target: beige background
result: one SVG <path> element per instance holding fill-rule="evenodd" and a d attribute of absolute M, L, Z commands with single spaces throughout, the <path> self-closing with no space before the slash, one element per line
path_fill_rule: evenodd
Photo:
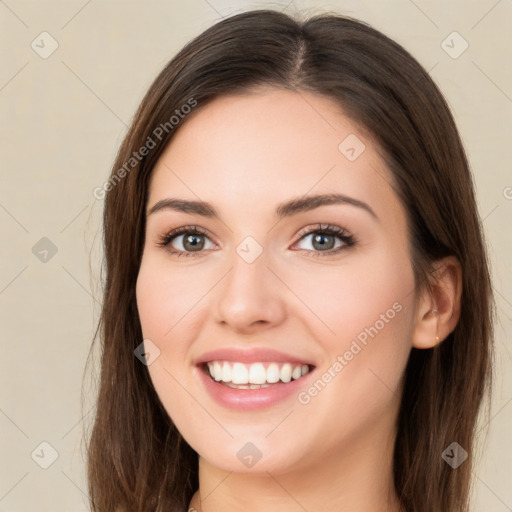
<path fill-rule="evenodd" d="M 93 188 L 103 185 L 133 112 L 150 82 L 181 46 L 221 17 L 253 7 L 271 7 L 289 11 L 315 12 L 331 9 L 366 21 L 404 45 L 425 67 L 446 95 L 461 132 L 476 179 L 479 207 L 488 242 L 498 307 L 497 342 L 497 377 L 487 444 L 482 447 L 482 459 L 475 476 L 475 512 L 504 512 L 512 510 L 512 462 L 510 433 L 512 429 L 512 361 L 510 339 L 512 332 L 511 226 L 512 216 L 512 61 L 512 4 L 511 0 L 449 1 L 406 0 L 313 2 L 309 1 L 256 2 L 217 0 L 163 1 L 26 1 L 0 0 L 1 65 L 0 69 L 1 157 L 0 221 L 1 225 L 0 311 L 2 344 L 0 402 L 0 512 L 85 511 L 87 490 L 80 442 L 92 403 L 93 393 L 87 387 L 84 411 L 80 407 L 82 374 L 98 314 L 100 294 L 99 277 L 102 201 L 94 199 Z M 456 59 L 446 53 L 444 40 L 455 30 L 470 46 Z M 456 35 L 450 51 L 458 54 L 465 42 Z M 53 37 L 59 47 L 48 57 Z M 52 454 L 59 456 L 46 470 L 39 465 L 52 462 Z"/>

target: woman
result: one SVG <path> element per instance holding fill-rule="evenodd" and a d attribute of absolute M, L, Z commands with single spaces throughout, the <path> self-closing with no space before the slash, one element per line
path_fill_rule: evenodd
<path fill-rule="evenodd" d="M 449 108 L 428 74 L 402 47 L 368 25 L 347 17 L 326 14 L 301 22 L 274 11 L 251 11 L 222 20 L 188 44 L 160 73 L 145 96 L 120 149 L 106 187 L 104 221 L 106 284 L 100 328 L 103 351 L 97 413 L 89 445 L 88 476 L 93 511 L 254 511 L 293 510 L 417 512 L 468 511 L 475 423 L 491 379 L 492 297 L 488 266 L 467 159 Z"/>

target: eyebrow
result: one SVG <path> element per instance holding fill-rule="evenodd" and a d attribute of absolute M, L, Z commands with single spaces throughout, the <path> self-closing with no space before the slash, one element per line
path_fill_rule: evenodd
<path fill-rule="evenodd" d="M 363 201 L 341 194 L 320 194 L 322 195 L 305 196 L 293 199 L 278 205 L 275 211 L 275 216 L 280 219 L 315 209 L 322 206 L 337 204 L 341 204 L 350 205 L 367 211 L 375 220 L 380 220 L 371 207 Z M 220 215 L 211 203 L 200 201 L 189 200 L 173 198 L 166 198 L 159 201 L 149 209 L 147 216 L 159 211 L 168 209 L 180 212 L 194 214 L 210 218 L 220 219 Z"/>

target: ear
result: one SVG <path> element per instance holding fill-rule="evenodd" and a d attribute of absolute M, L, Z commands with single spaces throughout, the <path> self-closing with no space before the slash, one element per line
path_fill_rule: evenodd
<path fill-rule="evenodd" d="M 417 304 L 415 322 L 412 340 L 413 347 L 420 349 L 432 348 L 446 338 L 455 328 L 460 317 L 460 303 L 462 292 L 462 272 L 460 264 L 455 257 L 451 256 L 434 262 L 434 271 L 430 280 L 430 290 L 427 286 L 422 290 Z"/>

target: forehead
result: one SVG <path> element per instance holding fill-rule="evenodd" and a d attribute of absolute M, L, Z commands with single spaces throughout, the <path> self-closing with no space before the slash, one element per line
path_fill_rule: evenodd
<path fill-rule="evenodd" d="M 376 146 L 366 131 L 344 114 L 341 106 L 330 98 L 303 91 L 297 92 L 269 88 L 242 94 L 221 96 L 195 111 L 185 119 L 157 162 L 150 183 L 150 205 L 170 194 L 184 198 L 209 201 L 230 213 L 236 210 L 237 215 L 254 215 L 286 198 L 319 193 L 342 193 L 370 203 L 377 212 L 388 206 L 399 208 L 398 199 L 391 185 L 392 178 L 379 155 Z"/>

